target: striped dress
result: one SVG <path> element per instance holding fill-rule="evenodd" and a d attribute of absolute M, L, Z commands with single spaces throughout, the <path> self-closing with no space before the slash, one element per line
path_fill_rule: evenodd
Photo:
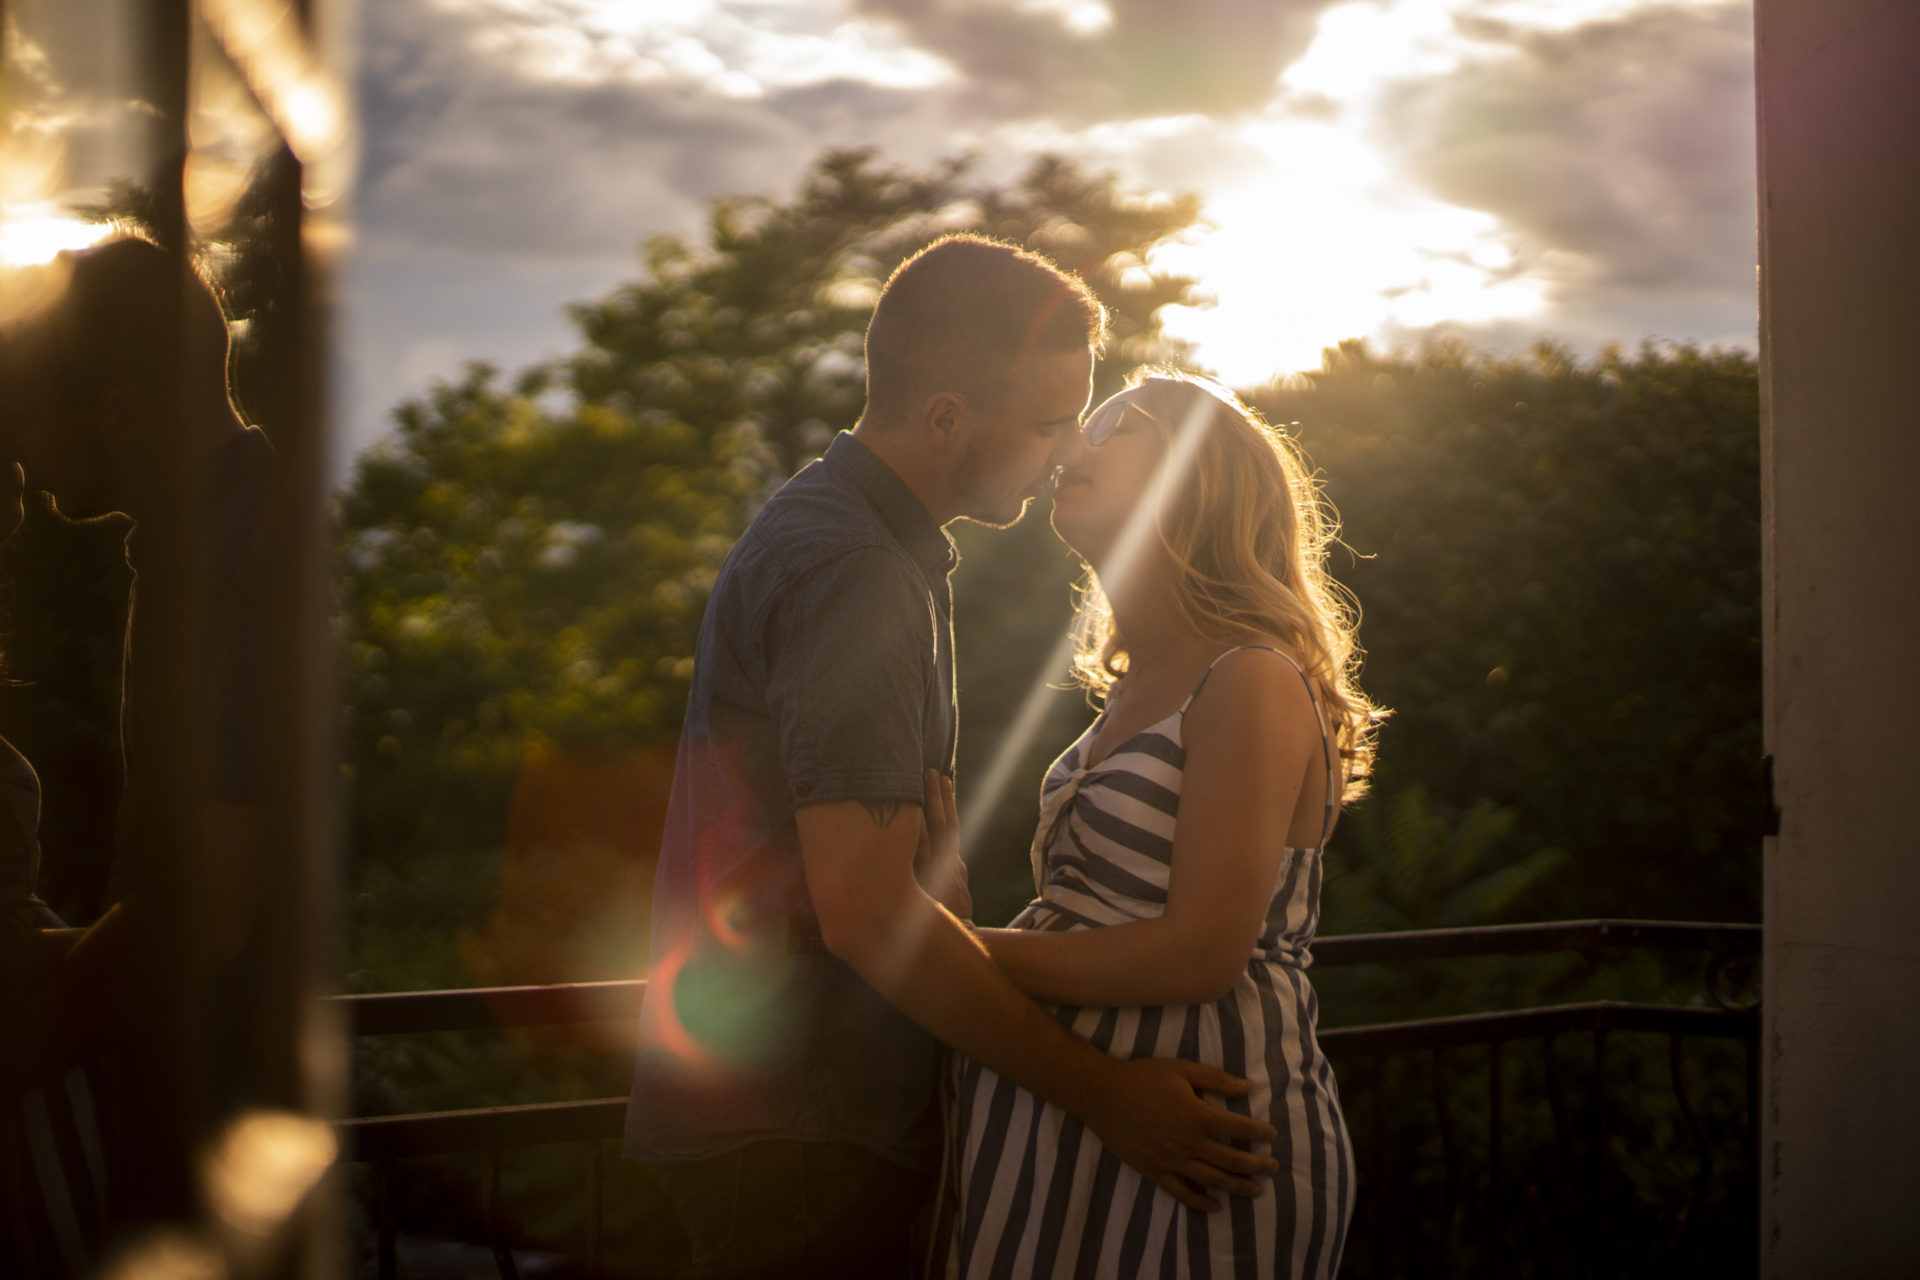
<path fill-rule="evenodd" d="M 1317 1001 L 1305 973 L 1318 914 L 1323 849 L 1287 849 L 1263 930 L 1231 992 L 1211 1005 L 1055 1009 L 1057 1020 L 1114 1057 L 1180 1057 L 1214 1065 L 1252 1081 L 1251 1095 L 1227 1101 L 1234 1112 L 1265 1115 L 1279 1132 L 1270 1152 L 1281 1165 L 1267 1194 L 1255 1199 L 1226 1195 L 1226 1209 L 1210 1214 L 1189 1209 L 1113 1156 L 1079 1120 L 969 1059 L 957 1059 L 955 1132 L 957 1208 L 947 1275 L 972 1280 L 1009 1277 L 1333 1277 L 1337 1271 L 1354 1195 L 1353 1160 L 1331 1068 L 1315 1039 Z M 1120 744 L 1094 768 L 1082 767 L 1105 713 L 1051 766 L 1043 786 L 1040 828 L 1033 845 L 1040 896 L 1014 919 L 1011 927 L 1069 931 L 1157 916 L 1164 910 L 1184 760 L 1182 720 L 1206 676 L 1177 712 Z M 1329 788 L 1319 847 L 1331 828 L 1340 785 L 1323 734 Z"/>

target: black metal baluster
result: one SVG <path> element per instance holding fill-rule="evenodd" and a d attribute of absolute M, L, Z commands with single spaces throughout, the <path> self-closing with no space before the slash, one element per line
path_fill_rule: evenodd
<path fill-rule="evenodd" d="M 1592 1215 L 1595 1266 L 1598 1276 L 1609 1279 L 1613 1274 L 1611 1243 L 1608 1234 L 1606 1197 L 1608 1186 L 1607 1171 L 1610 1144 L 1607 1108 L 1607 1032 L 1603 1022 L 1594 1029 L 1594 1052 L 1592 1072 L 1593 1105 L 1594 1109 Z"/>
<path fill-rule="evenodd" d="M 1542 1207 L 1547 1217 L 1547 1226 L 1555 1218 L 1566 1220 L 1576 1199 L 1568 1143 L 1568 1126 L 1558 1084 L 1556 1038 L 1552 1033 L 1542 1036 L 1544 1084 L 1553 1123 L 1554 1137 L 1555 1205 Z M 1566 1274 L 1572 1274 L 1575 1268 L 1568 1264 Z M 1557 1238 L 1564 1244 L 1567 1238 L 1563 1235 Z"/>
<path fill-rule="evenodd" d="M 1745 1152 L 1747 1163 L 1747 1190 L 1749 1201 L 1757 1214 L 1761 1187 L 1761 1158 L 1760 1135 L 1762 1126 L 1760 1084 L 1760 1045 L 1757 1027 L 1754 1034 L 1745 1041 L 1747 1105 L 1747 1123 L 1745 1127 Z"/>
<path fill-rule="evenodd" d="M 602 1144 L 597 1141 L 589 1142 L 590 1163 L 589 1168 L 588 1242 L 588 1267 L 590 1280 L 601 1280 L 603 1273 L 603 1251 L 602 1240 L 603 1218 L 603 1165 Z"/>
<path fill-rule="evenodd" d="M 1501 1254 L 1503 1231 L 1502 1195 L 1503 1171 L 1503 1041 L 1496 1039 L 1490 1043 L 1489 1082 L 1489 1156 L 1487 1270 L 1489 1276 L 1497 1279 L 1501 1270 Z"/>
<path fill-rule="evenodd" d="M 500 1220 L 500 1182 L 502 1162 L 502 1150 L 497 1144 L 487 1148 L 487 1170 L 484 1208 L 488 1241 L 493 1253 L 500 1280 L 518 1280 L 517 1266 L 510 1248 L 505 1242 Z"/>
<path fill-rule="evenodd" d="M 1677 1248 L 1686 1227 L 1708 1192 L 1714 1168 L 1712 1148 L 1685 1086 L 1683 1068 L 1683 1035 L 1669 1034 L 1670 1070 L 1675 1096 L 1699 1154 L 1699 1167 L 1692 1196 L 1682 1211 L 1666 1247 L 1669 1252 Z"/>
<path fill-rule="evenodd" d="M 1371 1250 L 1372 1274 L 1377 1278 L 1386 1276 L 1386 1224 L 1389 1220 L 1386 1210 L 1389 1199 L 1389 1165 L 1387 1159 L 1387 1142 L 1386 1121 L 1390 1065 L 1386 1054 L 1376 1054 L 1373 1059 L 1374 1090 L 1371 1139 L 1375 1188 L 1371 1212 L 1372 1232 Z"/>
<path fill-rule="evenodd" d="M 395 1169 L 396 1162 L 390 1157 L 379 1161 L 376 1172 L 376 1199 L 377 1267 L 380 1280 L 398 1280 Z"/>
<path fill-rule="evenodd" d="M 1445 1092 L 1444 1049 L 1435 1048 L 1430 1055 L 1432 1090 L 1442 1146 L 1444 1174 L 1443 1197 L 1439 1220 L 1440 1228 L 1435 1247 L 1433 1275 L 1445 1275 L 1448 1271 L 1447 1264 L 1457 1206 L 1458 1161 L 1457 1146 Z"/>

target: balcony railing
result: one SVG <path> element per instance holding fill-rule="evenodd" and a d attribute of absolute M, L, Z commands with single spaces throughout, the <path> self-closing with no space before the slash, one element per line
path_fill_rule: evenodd
<path fill-rule="evenodd" d="M 1347 1240 L 1346 1275 L 1454 1275 L 1464 1259 L 1482 1274 L 1616 1274 L 1611 1216 L 1618 1192 L 1608 1047 L 1619 1036 L 1666 1038 L 1668 1081 L 1695 1154 L 1689 1199 L 1672 1217 L 1667 1249 L 1679 1244 L 1714 1180 L 1717 1160 L 1686 1077 L 1688 1040 L 1731 1041 L 1743 1050 L 1745 1094 L 1737 1111 L 1742 1163 L 1738 1197 L 1755 1194 L 1758 1003 L 1737 1003 L 1724 989 L 1731 970 L 1756 963 L 1761 938 L 1759 925 L 1590 920 L 1320 938 L 1314 945 L 1314 969 L 1564 952 L 1596 955 L 1628 948 L 1703 958 L 1703 1004 L 1673 1005 L 1596 1001 L 1322 1030 L 1318 1039 L 1338 1069 L 1357 1158 L 1359 1209 Z M 382 1280 L 398 1275 L 396 1193 L 401 1161 L 471 1152 L 485 1157 L 483 1201 L 487 1238 L 501 1277 L 518 1277 L 499 1190 L 503 1157 L 508 1149 L 563 1143 L 584 1145 L 585 1228 L 579 1256 L 591 1276 L 602 1275 L 605 1147 L 620 1136 L 627 1099 L 623 1097 L 351 1119 L 339 1123 L 342 1161 L 371 1165 L 378 1268 Z M 645 983 L 629 981 L 337 997 L 354 1037 L 635 1021 Z M 1517 1255 L 1507 1230 L 1515 1180 L 1506 1171 L 1511 1144 L 1509 1061 L 1536 1045 L 1558 1187 L 1547 1189 L 1563 1212 L 1560 1259 Z M 1390 1144 L 1409 1141 L 1394 1125 L 1407 1118 L 1408 1069 L 1424 1058 L 1439 1167 L 1400 1172 Z M 1485 1074 L 1485 1156 L 1470 1171 L 1455 1112 Z M 1568 1036 L 1586 1040 L 1589 1084 L 1583 1098 L 1570 1097 L 1564 1082 Z M 1414 1246 L 1388 1224 L 1431 1224 Z M 1583 1106 L 1585 1132 L 1576 1138 L 1575 1112 Z M 1466 1210 L 1469 1181 L 1481 1192 Z M 1541 1190 L 1531 1179 L 1525 1187 L 1537 1202 Z"/>

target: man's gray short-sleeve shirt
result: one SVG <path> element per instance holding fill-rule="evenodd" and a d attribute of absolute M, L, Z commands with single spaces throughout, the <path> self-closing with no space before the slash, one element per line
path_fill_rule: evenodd
<path fill-rule="evenodd" d="M 948 574 L 956 561 L 953 545 L 905 483 L 862 443 L 845 433 L 769 501 L 722 566 L 703 623 L 654 892 L 650 974 L 627 1124 L 627 1153 L 648 1162 L 706 1157 L 764 1138 L 856 1142 L 904 1164 L 928 1168 L 937 1157 L 936 1042 L 819 945 L 802 869 L 794 810 L 808 804 L 848 800 L 919 802 L 926 767 L 952 775 L 956 731 Z"/>

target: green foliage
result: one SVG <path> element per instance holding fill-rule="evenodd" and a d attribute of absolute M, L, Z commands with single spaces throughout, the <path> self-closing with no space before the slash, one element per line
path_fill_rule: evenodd
<path fill-rule="evenodd" d="M 499 880 L 475 873 L 498 862 L 515 771 L 531 739 L 587 751 L 657 743 L 676 734 L 705 594 L 737 531 L 738 512 L 749 488 L 742 442 L 663 416 L 623 415 L 589 403 L 559 414 L 541 407 L 536 381 L 505 391 L 493 370 L 478 365 L 462 380 L 401 411 L 397 439 L 365 460 L 341 505 L 350 713 L 346 742 L 359 890 L 373 917 L 356 935 L 356 951 L 379 947 L 383 924 L 415 932 L 430 920 L 443 948 L 482 917 Z M 445 951 L 431 974 L 439 982 L 466 982 Z M 451 900 L 434 909 L 422 899 L 444 891 Z M 469 911 L 449 915 L 451 901 L 465 901 Z M 438 864 L 448 876 L 419 875 Z"/>
<path fill-rule="evenodd" d="M 1323 912 L 1343 920 L 1343 933 L 1469 926 L 1504 917 L 1515 902 L 1563 868 L 1570 858 L 1563 850 L 1541 849 L 1516 858 L 1511 841 L 1516 825 L 1516 814 L 1483 798 L 1473 802 L 1452 824 L 1436 812 L 1424 789 L 1415 784 L 1387 798 L 1377 798 L 1352 816 L 1351 843 L 1374 855 L 1364 862 L 1342 860 L 1329 870 L 1323 890 Z"/>
<path fill-rule="evenodd" d="M 1396 713 L 1384 728 L 1376 787 L 1391 809 L 1403 788 L 1418 785 L 1443 821 L 1461 823 L 1481 800 L 1512 812 L 1512 857 L 1563 849 L 1568 859 L 1491 908 L 1492 920 L 1613 915 L 1753 920 L 1759 904 L 1756 773 L 1760 747 L 1758 378 L 1748 354 L 1648 345 L 1631 357 L 1613 349 L 1586 364 L 1547 344 L 1523 358 L 1493 359 L 1447 345 L 1412 354 L 1378 355 L 1345 343 L 1304 386 L 1270 388 L 1255 398 L 1271 420 L 1294 423 L 1342 517 L 1351 557 L 1336 555 L 1336 571 L 1363 603 L 1367 690 Z M 1389 829 L 1361 822 L 1339 855 L 1362 866 L 1393 855 L 1375 840 Z M 1405 924 L 1440 923 L 1438 896 Z M 1360 927 L 1328 911 L 1328 930 Z"/>
<path fill-rule="evenodd" d="M 1509 360 L 1474 355 L 1455 345 L 1386 356 L 1344 343 L 1310 379 L 1255 395 L 1269 419 L 1294 425 L 1341 514 L 1348 551 L 1334 567 L 1364 606 L 1365 687 L 1395 713 L 1383 728 L 1373 795 L 1334 834 L 1323 894 L 1323 934 L 1611 915 L 1742 920 L 1758 916 L 1759 867 L 1754 772 L 1760 749 L 1758 379 L 1747 355 L 1649 346 L 1580 363 L 1551 345 Z M 1595 1183 L 1590 1039 L 1563 1038 L 1557 1084 L 1537 1043 L 1508 1048 L 1502 1266 L 1515 1275 L 1565 1275 L 1603 1246 L 1585 1228 L 1597 1194 L 1605 1194 L 1610 1255 L 1634 1275 L 1750 1273 L 1753 1224 L 1743 1061 L 1734 1045 L 1689 1041 L 1691 1089 L 1707 1145 L 1697 1149 L 1675 1099 L 1662 1045 L 1652 1037 L 1614 1036 L 1608 1065 L 1611 1160 Z M 1476 1050 L 1394 1060 L 1384 1119 L 1375 1120 L 1377 1075 L 1341 1078 L 1373 1202 L 1391 1201 L 1382 1252 L 1355 1251 L 1361 1274 L 1473 1274 L 1488 1267 L 1487 1052 Z M 1326 1025 L 1345 1025 L 1602 999 L 1703 1003 L 1699 962 L 1625 951 L 1315 970 Z M 1703 1200 L 1683 1219 L 1696 1176 Z"/>

